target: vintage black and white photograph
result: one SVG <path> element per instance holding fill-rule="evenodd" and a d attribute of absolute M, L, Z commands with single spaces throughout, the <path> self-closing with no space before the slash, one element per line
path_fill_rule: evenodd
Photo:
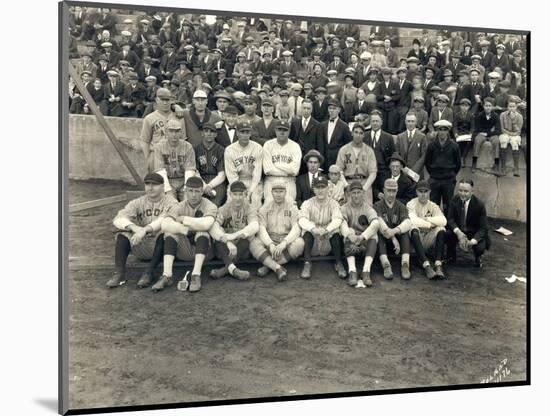
<path fill-rule="evenodd" d="M 405 389 L 481 387 L 489 383 L 520 385 L 529 383 L 528 283 L 529 89 L 529 32 L 503 28 L 489 29 L 438 25 L 373 22 L 359 13 L 346 19 L 246 13 L 230 2 L 224 12 L 157 7 L 70 2 L 60 3 L 62 141 L 66 192 L 66 264 L 63 276 L 64 356 L 60 412 L 161 405 L 189 406 L 220 402 L 381 393 Z"/>

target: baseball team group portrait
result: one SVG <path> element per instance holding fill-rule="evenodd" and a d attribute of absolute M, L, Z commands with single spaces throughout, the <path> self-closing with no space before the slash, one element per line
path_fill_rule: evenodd
<path fill-rule="evenodd" d="M 234 400 L 345 394 L 482 385 L 486 383 L 525 384 L 528 378 L 529 182 L 529 31 L 477 28 L 370 22 L 367 15 L 349 16 L 355 20 L 188 10 L 68 1 L 60 4 L 63 110 L 67 231 L 64 284 L 66 323 L 64 408 L 79 410 L 155 405 L 187 406 Z"/>

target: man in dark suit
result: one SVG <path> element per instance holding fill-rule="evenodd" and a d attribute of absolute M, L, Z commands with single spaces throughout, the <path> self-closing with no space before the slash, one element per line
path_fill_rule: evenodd
<path fill-rule="evenodd" d="M 452 52 L 454 53 L 451 53 L 451 62 L 443 67 L 441 72 L 442 72 L 447 69 L 451 71 L 452 75 L 452 80 L 453 82 L 457 82 L 459 78 L 459 72 L 466 69 L 466 66 L 464 64 L 460 62 L 460 58 L 461 58 L 460 54 L 456 52 Z"/>
<path fill-rule="evenodd" d="M 174 46 L 171 42 L 167 42 L 164 46 L 165 53 L 162 57 L 159 69 L 160 69 L 162 76 L 166 79 L 171 79 L 174 72 L 178 69 L 179 65 L 178 64 L 178 60 L 176 54 L 174 50 Z"/>
<path fill-rule="evenodd" d="M 216 138 L 216 142 L 221 145 L 224 149 L 228 146 L 237 141 L 236 127 L 238 116 L 238 111 L 236 107 L 230 104 L 225 110 L 223 114 L 224 116 L 224 123 L 222 127 L 218 131 Z"/>
<path fill-rule="evenodd" d="M 407 175 L 403 173 L 403 168 L 406 166 L 405 161 L 396 151 L 390 157 L 387 162 L 391 174 L 387 177 L 394 179 L 398 183 L 398 188 L 396 198 L 404 204 L 406 205 L 410 200 L 416 197 L 416 193 L 415 184 Z M 379 195 L 380 200 L 384 195 Z"/>
<path fill-rule="evenodd" d="M 488 69 L 492 66 L 491 65 L 494 55 L 493 53 L 489 51 L 490 42 L 487 40 L 482 40 L 480 43 L 481 48 L 481 52 L 480 53 L 481 59 L 480 63 L 484 68 Z"/>
<path fill-rule="evenodd" d="M 416 123 L 417 119 L 415 113 L 408 113 L 405 120 L 406 130 L 397 136 L 397 151 L 404 160 L 406 166 L 407 166 L 423 178 L 424 168 L 424 164 L 427 146 L 427 140 L 425 135 L 416 128 Z"/>
<path fill-rule="evenodd" d="M 160 71 L 152 66 L 153 61 L 151 57 L 146 56 L 138 66 L 136 69 L 140 82 L 145 82 L 145 79 L 149 76 L 155 76 L 159 81 L 161 77 L 160 75 Z"/>
<path fill-rule="evenodd" d="M 399 125 L 399 114 L 397 111 L 396 107 L 400 97 L 400 91 L 399 84 L 395 81 L 391 79 L 392 72 L 391 68 L 382 68 L 383 81 L 380 84 L 380 96 L 376 98 L 378 99 L 379 107 L 382 111 L 383 117 L 383 125 L 385 130 L 392 134 L 396 134 L 399 133 L 398 129 Z"/>
<path fill-rule="evenodd" d="M 312 117 L 312 102 L 308 99 L 302 100 L 302 115 L 298 117 L 294 117 L 291 122 L 289 138 L 297 142 L 301 146 L 302 154 L 306 154 L 311 150 L 317 148 L 317 128 L 320 123 Z M 300 173 L 303 173 L 307 170 L 305 162 L 301 164 Z"/>
<path fill-rule="evenodd" d="M 142 84 L 138 82 L 138 77 L 136 73 L 131 73 L 128 78 L 129 80 L 128 84 L 125 86 L 123 96 L 121 101 L 122 113 L 121 115 L 125 117 L 142 118 L 144 111 L 144 102 L 146 94 L 146 90 Z"/>
<path fill-rule="evenodd" d="M 120 44 L 122 51 L 119 53 L 115 62 L 115 67 L 119 64 L 122 59 L 128 61 L 130 67 L 135 69 L 141 61 L 138 56 L 135 52 L 130 49 L 131 46 L 129 42 L 125 42 Z"/>
<path fill-rule="evenodd" d="M 318 177 L 321 173 L 320 166 L 325 162 L 323 157 L 317 150 L 313 149 L 304 154 L 303 160 L 307 167 L 307 172 L 297 177 L 296 183 L 297 191 L 297 195 L 296 200 L 298 208 L 300 208 L 303 202 L 313 197 L 314 196 L 312 184 L 314 178 Z"/>
<path fill-rule="evenodd" d="M 100 109 L 103 115 L 108 116 L 120 116 L 122 113 L 121 101 L 124 93 L 124 85 L 120 78 L 119 73 L 111 69 L 108 73 L 109 81 L 104 86 L 105 91 L 104 94 L 104 99 L 100 105 Z"/>
<path fill-rule="evenodd" d="M 445 120 L 449 122 L 452 126 L 454 115 L 452 110 L 449 106 L 450 100 L 448 96 L 444 94 L 440 94 L 437 96 L 436 107 L 432 108 L 428 122 L 428 139 L 431 141 L 435 139 L 437 135 L 435 125 L 438 121 Z"/>
<path fill-rule="evenodd" d="M 323 168 L 327 173 L 329 167 L 336 162 L 339 149 L 344 145 L 350 142 L 352 138 L 350 130 L 347 124 L 338 117 L 341 110 L 341 103 L 336 99 L 330 99 L 328 103 L 329 120 L 321 122 L 317 130 L 318 131 L 317 135 L 318 149 L 325 159 Z"/>
<path fill-rule="evenodd" d="M 397 102 L 397 109 L 399 116 L 399 122 L 395 133 L 402 132 L 405 128 L 405 117 L 407 113 L 411 107 L 411 92 L 413 89 L 412 83 L 406 79 L 407 73 L 407 68 L 400 67 L 397 71 L 398 79 L 399 77 L 398 84 L 399 88 L 398 89 L 399 98 Z"/>
<path fill-rule="evenodd" d="M 380 112 L 375 110 L 371 114 L 371 131 L 365 134 L 365 143 L 373 148 L 377 162 L 377 176 L 373 186 L 373 195 L 375 200 L 383 190 L 384 180 L 389 176 L 389 170 L 387 165 L 387 161 L 395 151 L 395 145 L 392 136 L 382 130 L 382 116 Z"/>
<path fill-rule="evenodd" d="M 313 107 L 312 116 L 316 121 L 320 122 L 324 121 L 328 119 L 328 102 L 327 91 L 325 87 L 319 87 L 315 89 L 316 98 L 313 102 Z"/>
<path fill-rule="evenodd" d="M 484 252 L 490 248 L 491 242 L 488 231 L 487 216 L 485 207 L 483 202 L 473 194 L 473 190 L 474 184 L 472 180 L 461 179 L 459 183 L 458 190 L 458 194 L 453 197 L 449 207 L 449 211 L 447 216 L 448 228 L 446 235 L 447 251 L 448 262 L 453 263 L 456 259 L 456 244 L 464 251 L 472 250 L 474 254 L 476 267 L 482 268 L 482 256 Z"/>

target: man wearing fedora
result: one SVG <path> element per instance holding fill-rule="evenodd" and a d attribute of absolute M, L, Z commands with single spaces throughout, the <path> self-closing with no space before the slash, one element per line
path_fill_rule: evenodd
<path fill-rule="evenodd" d="M 394 152 L 387 162 L 390 172 L 389 178 L 393 179 L 397 182 L 398 186 L 396 198 L 401 202 L 406 205 L 410 200 L 416 196 L 415 187 L 415 182 L 404 173 L 403 170 L 406 166 L 405 160 L 396 152 Z M 379 199 L 383 199 L 383 195 L 379 195 Z"/>
<path fill-rule="evenodd" d="M 313 182 L 322 172 L 321 166 L 324 162 L 324 157 L 316 149 L 312 149 L 307 152 L 303 158 L 303 160 L 307 168 L 307 172 L 297 177 L 296 184 L 297 191 L 296 200 L 298 208 L 300 208 L 304 201 L 308 200 L 314 196 L 313 189 Z"/>

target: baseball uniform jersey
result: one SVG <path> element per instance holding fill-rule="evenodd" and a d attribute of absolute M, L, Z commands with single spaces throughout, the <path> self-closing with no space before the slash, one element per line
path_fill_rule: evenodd
<path fill-rule="evenodd" d="M 245 202 L 240 207 L 236 207 L 232 201 L 230 201 L 218 209 L 216 219 L 217 223 L 223 228 L 226 233 L 234 233 L 241 230 L 254 221 L 258 221 L 257 210 L 252 207 L 249 203 Z"/>
<path fill-rule="evenodd" d="M 181 122 L 183 137 L 186 137 L 185 123 L 183 119 L 178 119 L 175 114 L 176 113 L 171 112 L 164 114 L 157 110 L 146 116 L 143 120 L 142 128 L 140 138 L 141 141 L 151 144 L 152 148 L 165 137 L 165 127 L 168 121 L 173 119 Z"/>
<path fill-rule="evenodd" d="M 374 204 L 374 208 L 380 218 L 382 218 L 386 224 L 390 228 L 394 228 L 400 225 L 405 220 L 409 219 L 408 211 L 405 205 L 398 200 L 395 201 L 391 208 L 384 200 L 380 200 Z"/>
<path fill-rule="evenodd" d="M 244 148 L 240 143 L 236 142 L 225 148 L 224 158 L 226 175 L 230 184 L 238 180 L 244 181 L 245 183 L 249 183 L 253 180 L 259 181 L 261 179 L 263 152 L 262 146 L 255 142 L 251 141 Z"/>
<path fill-rule="evenodd" d="M 197 206 L 193 207 L 188 203 L 187 198 L 171 207 L 171 209 L 167 212 L 166 216 L 177 220 L 178 217 L 183 216 L 193 217 L 197 217 L 197 211 L 200 211 L 202 213 L 202 217 L 210 216 L 216 218 L 217 213 L 218 209 L 215 204 L 214 204 L 206 198 L 202 197 L 200 202 Z"/>
<path fill-rule="evenodd" d="M 156 146 L 154 161 L 154 171 L 166 169 L 167 175 L 169 179 L 184 179 L 186 170 L 196 170 L 195 152 L 192 146 L 187 142 L 180 139 L 175 147 L 170 144 L 166 138 L 165 139 L 160 140 Z"/>
<path fill-rule="evenodd" d="M 297 207 L 293 202 L 286 201 L 279 205 L 272 202 L 263 205 L 259 210 L 258 217 L 259 224 L 265 226 L 266 230 L 273 241 L 278 244 L 288 235 L 293 226 L 297 223 L 299 215 L 299 211 Z"/>
<path fill-rule="evenodd" d="M 207 182 L 214 178 L 217 174 L 225 169 L 224 156 L 224 148 L 216 142 L 211 149 L 207 149 L 201 142 L 195 150 L 196 167 L 200 176 Z"/>
<path fill-rule="evenodd" d="M 362 204 L 357 207 L 353 205 L 350 201 L 345 204 L 340 208 L 342 213 L 343 218 L 346 222 L 348 226 L 357 232 L 362 233 L 365 231 L 372 221 L 376 219 L 378 216 L 376 212 L 370 205 L 366 204 Z"/>

